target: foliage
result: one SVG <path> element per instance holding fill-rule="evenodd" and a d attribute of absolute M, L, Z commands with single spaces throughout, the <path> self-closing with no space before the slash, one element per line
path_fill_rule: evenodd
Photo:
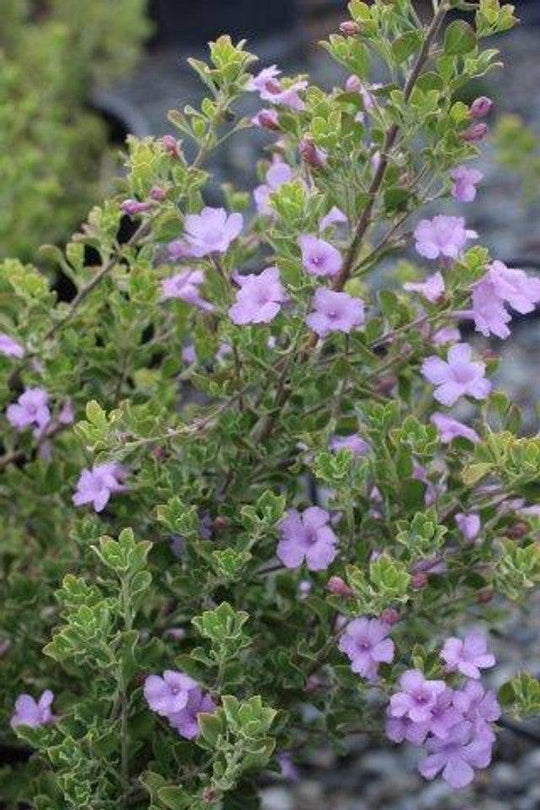
<path fill-rule="evenodd" d="M 45 4 L 34 0 L 9 0 L 2 8 L 2 31 L 0 42 L 0 172 L 2 179 L 0 198 L 0 258 L 14 254 L 25 260 L 35 259 L 35 252 L 41 243 L 63 241 L 85 216 L 89 206 L 99 195 L 99 164 L 107 145 L 107 133 L 103 119 L 86 107 L 91 82 L 106 80 L 127 70 L 135 61 L 141 41 L 148 33 L 148 25 L 144 17 L 145 0 L 120 0 L 114 3 L 104 0 L 89 3 L 78 0 L 51 0 Z"/>
<path fill-rule="evenodd" d="M 325 47 L 346 70 L 365 82 L 372 58 L 384 61 L 389 71 L 383 87 L 325 91 L 300 79 L 282 80 L 271 91 L 290 93 L 269 120 L 279 139 L 273 150 L 289 165 L 288 179 L 268 192 L 270 212 L 225 221 L 194 243 L 208 179 L 204 162 L 221 141 L 251 124 L 236 114 L 255 58 L 225 36 L 210 46 L 210 63 L 191 62 L 210 93 L 199 108 L 173 112 L 170 120 L 197 148 L 191 164 L 174 138 L 130 140 L 122 193 L 93 208 L 84 227 L 55 259 L 78 290 L 71 303 L 59 303 L 40 270 L 12 259 L 0 265 L 0 319 L 4 340 L 0 363 L 3 454 L 0 458 L 2 735 L 4 744 L 17 744 L 8 722 L 18 693 L 54 689 L 53 721 L 15 729 L 21 744 L 38 752 L 27 763 L 0 772 L 0 792 L 8 809 L 23 801 L 37 810 L 137 808 L 210 810 L 258 807 L 257 778 L 263 770 L 275 771 L 283 752 L 302 752 L 323 738 L 343 750 L 348 732 L 360 728 L 383 734 L 388 697 L 403 687 L 402 673 L 413 667 L 458 689 L 459 681 L 445 638 L 480 622 L 495 630 L 502 617 L 496 606 L 527 601 L 540 575 L 537 499 L 540 462 L 538 438 L 516 436 L 519 415 L 504 395 L 494 392 L 467 399 L 468 426 L 451 441 L 432 417 L 445 406 L 435 403 L 425 361 L 448 356 L 433 336 L 470 306 L 471 291 L 493 272 L 488 250 L 474 246 L 440 262 L 446 290 L 431 301 L 403 285 L 423 271 L 401 256 L 411 237 L 410 222 L 427 202 L 450 197 L 450 171 L 479 152 L 476 141 L 462 135 L 471 125 L 470 111 L 453 96 L 465 83 L 493 67 L 497 51 L 480 49 L 481 37 L 510 27 L 511 7 L 482 0 L 475 21 L 442 26 L 447 6 L 442 3 L 428 27 L 419 24 L 409 0 L 371 5 L 352 0 L 349 34 L 332 36 Z M 175 669 L 196 680 L 216 705 L 199 713 L 197 738 L 187 739 L 174 711 L 152 710 L 147 678 Z M 343 649 L 349 623 L 361 617 L 384 621 L 387 637 L 375 685 L 350 667 Z M 297 237 L 319 233 L 319 220 L 337 206 L 348 221 L 322 232 L 341 255 L 340 271 L 325 279 L 309 271 Z M 346 294 L 356 327 L 318 336 L 311 325 L 314 297 L 321 289 Z M 522 673 L 501 692 L 501 700 L 520 715 L 538 709 L 537 681 Z M 35 430 L 23 429 L 24 404 L 12 410 L 22 391 L 39 388 L 49 395 Z M 272 265 L 272 301 L 250 298 L 261 277 L 239 277 Z M 246 195 L 227 186 L 222 190 L 228 211 L 246 207 Z M 180 277 L 181 298 L 163 296 L 173 272 L 199 271 Z M 120 244 L 119 227 L 125 210 L 135 218 L 132 237 Z M 307 537 L 304 563 L 286 562 L 299 536 Z M 373 276 L 386 256 L 386 288 L 377 295 Z M 106 470 L 105 503 L 95 468 Z M 205 237 L 222 245 L 204 253 Z M 314 542 L 322 546 L 322 556 L 308 556 Z M 458 384 L 471 382 L 468 364 Z M 491 354 L 486 360 L 488 374 L 497 366 Z M 234 323 L 239 315 L 263 322 Z M 479 525 L 459 522 L 472 515 Z"/>

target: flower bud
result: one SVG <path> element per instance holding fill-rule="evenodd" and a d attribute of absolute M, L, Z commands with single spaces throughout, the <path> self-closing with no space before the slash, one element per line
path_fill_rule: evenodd
<path fill-rule="evenodd" d="M 473 124 L 460 134 L 461 139 L 467 142 L 474 142 L 482 140 L 485 136 L 487 132 L 487 125 L 483 123 L 478 122 L 478 123 Z"/>
<path fill-rule="evenodd" d="M 492 100 L 484 96 L 482 96 L 474 100 L 471 105 L 469 110 L 471 117 L 476 118 L 482 118 L 486 116 L 490 111 L 493 105 Z"/>
<path fill-rule="evenodd" d="M 422 590 L 428 583 L 428 576 L 423 572 L 419 572 L 414 574 L 411 578 L 411 587 L 415 590 Z"/>
<path fill-rule="evenodd" d="M 164 200 L 166 196 L 165 190 L 158 186 L 154 186 L 150 191 L 150 195 L 151 199 L 155 201 L 160 202 Z"/>
<path fill-rule="evenodd" d="M 394 608 L 387 608 L 382 611 L 380 616 L 380 620 L 390 625 L 396 624 L 400 619 L 400 615 L 398 611 Z"/>
<path fill-rule="evenodd" d="M 277 112 L 274 110 L 264 108 L 260 110 L 251 120 L 255 126 L 273 131 L 280 131 L 279 118 Z"/>
<path fill-rule="evenodd" d="M 176 157 L 180 157 L 180 152 L 179 143 L 175 137 L 171 135 L 164 135 L 161 139 L 161 143 L 165 149 L 171 156 Z"/>
<path fill-rule="evenodd" d="M 345 88 L 347 92 L 354 93 L 360 93 L 363 88 L 363 84 L 359 77 L 353 74 L 354 75 L 350 75 L 346 81 Z"/>
<path fill-rule="evenodd" d="M 309 137 L 303 137 L 299 144 L 299 150 L 302 160 L 311 167 L 317 169 L 323 168 L 325 165 L 327 156 L 325 152 L 317 147 Z"/>
<path fill-rule="evenodd" d="M 477 597 L 477 601 L 479 604 L 483 604 L 487 603 L 491 601 L 494 595 L 493 589 L 484 589 L 478 593 Z"/>
<path fill-rule="evenodd" d="M 519 522 L 506 529 L 505 533 L 509 538 L 514 539 L 520 539 L 529 533 L 529 526 L 524 522 Z"/>
<path fill-rule="evenodd" d="M 360 26 L 355 21 L 349 20 L 351 21 L 345 21 L 340 24 L 339 28 L 342 34 L 346 36 L 355 36 L 360 33 Z"/>
<path fill-rule="evenodd" d="M 127 215 L 131 216 L 139 214 L 145 212 L 149 209 L 149 204 L 145 203 L 132 199 L 127 199 L 122 202 L 121 207 L 122 212 Z"/>
<path fill-rule="evenodd" d="M 219 531 L 226 529 L 230 526 L 230 521 L 226 516 L 217 515 L 213 522 L 213 526 L 214 530 Z"/>
<path fill-rule="evenodd" d="M 336 595 L 343 596 L 353 596 L 353 591 L 345 582 L 341 577 L 337 576 L 332 576 L 328 581 L 326 587 L 329 592 Z"/>

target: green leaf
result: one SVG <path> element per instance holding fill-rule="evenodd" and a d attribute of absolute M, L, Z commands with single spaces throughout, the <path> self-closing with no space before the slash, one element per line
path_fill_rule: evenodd
<path fill-rule="evenodd" d="M 444 38 L 444 50 L 446 55 L 459 55 L 467 53 L 474 49 L 477 43 L 476 36 L 471 26 L 463 20 L 456 20 L 449 24 L 445 31 Z"/>
<path fill-rule="evenodd" d="M 171 810 L 188 810 L 192 805 L 192 797 L 182 788 L 175 786 L 168 786 L 160 788 L 157 792 L 158 800 L 167 808 Z"/>
<path fill-rule="evenodd" d="M 392 52 L 397 63 L 400 64 L 412 55 L 421 46 L 422 38 L 420 31 L 411 31 L 404 34 L 394 41 L 392 45 Z"/>

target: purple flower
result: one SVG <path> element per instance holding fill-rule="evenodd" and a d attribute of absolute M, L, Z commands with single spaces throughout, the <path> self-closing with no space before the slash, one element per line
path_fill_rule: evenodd
<path fill-rule="evenodd" d="M 485 690 L 481 683 L 477 680 L 468 680 L 463 689 L 454 691 L 453 702 L 455 707 L 462 715 L 464 719 L 473 723 L 476 728 L 480 729 L 484 728 L 489 729 L 489 724 L 497 721 L 500 717 L 502 712 L 495 693 L 493 690 Z"/>
<path fill-rule="evenodd" d="M 91 470 L 84 469 L 79 478 L 75 492 L 72 499 L 76 506 L 92 504 L 96 512 L 100 512 L 104 509 L 112 494 L 126 491 L 123 480 L 127 474 L 123 467 L 119 463 L 112 462 L 94 466 Z"/>
<path fill-rule="evenodd" d="M 400 678 L 399 684 L 402 690 L 391 696 L 389 712 L 392 717 L 408 717 L 415 723 L 429 722 L 432 717 L 434 708 L 439 697 L 447 688 L 445 682 L 441 680 L 427 680 L 420 670 L 407 670 Z"/>
<path fill-rule="evenodd" d="M 282 777 L 291 782 L 297 782 L 299 779 L 299 773 L 292 759 L 291 755 L 287 752 L 280 752 L 277 757 Z"/>
<path fill-rule="evenodd" d="M 146 678 L 144 685 L 144 696 L 151 709 L 167 719 L 171 714 L 179 712 L 187 707 L 190 692 L 198 686 L 197 682 L 190 677 L 179 671 L 166 670 L 162 677 L 155 675 L 151 675 Z"/>
<path fill-rule="evenodd" d="M 281 72 L 275 64 L 267 68 L 262 69 L 255 77 L 251 77 L 246 85 L 246 91 L 259 92 L 265 88 L 267 82 L 276 78 Z"/>
<path fill-rule="evenodd" d="M 264 108 L 251 118 L 251 122 L 257 127 L 275 131 L 280 129 L 278 113 L 275 110 Z"/>
<path fill-rule="evenodd" d="M 25 352 L 24 347 L 12 338 L 4 333 L 0 333 L 0 354 L 9 357 L 23 358 Z"/>
<path fill-rule="evenodd" d="M 470 784 L 474 777 L 474 768 L 484 768 L 488 766 L 491 760 L 492 740 L 481 734 L 476 734 L 473 724 L 465 721 L 454 726 L 449 732 L 448 736 L 442 740 L 435 737 L 428 739 L 425 745 L 428 755 L 419 765 L 419 771 L 427 779 L 432 779 L 442 770 L 443 779 L 454 789 L 460 789 Z"/>
<path fill-rule="evenodd" d="M 339 208 L 335 206 L 323 217 L 322 217 L 319 223 L 319 229 L 321 233 L 336 224 L 349 222 L 346 216 Z"/>
<path fill-rule="evenodd" d="M 487 124 L 478 122 L 471 125 L 467 129 L 460 133 L 461 139 L 466 142 L 476 142 L 482 140 L 487 133 L 488 129 Z"/>
<path fill-rule="evenodd" d="M 385 731 L 386 735 L 392 742 L 401 743 L 406 740 L 417 746 L 421 746 L 425 740 L 429 730 L 429 722 L 417 723 L 413 722 L 409 717 L 393 717 L 390 713 L 390 706 L 387 710 L 387 717 L 385 725 Z"/>
<path fill-rule="evenodd" d="M 454 637 L 447 639 L 444 644 L 440 657 L 445 661 L 447 672 L 459 672 L 469 678 L 477 680 L 481 677 L 480 669 L 489 668 L 495 665 L 495 657 L 487 649 L 487 641 L 484 634 L 476 632 L 468 633 L 464 640 Z"/>
<path fill-rule="evenodd" d="M 63 404 L 58 414 L 57 418 L 59 423 L 64 425 L 68 425 L 73 423 L 75 419 L 75 415 L 72 402 L 69 398 Z"/>
<path fill-rule="evenodd" d="M 39 436 L 47 426 L 51 419 L 51 415 L 48 405 L 48 401 L 49 395 L 43 388 L 28 388 L 19 397 L 16 404 L 11 404 L 6 411 L 6 416 L 10 424 L 18 431 L 22 431 L 31 426 L 35 426 L 34 435 Z"/>
<path fill-rule="evenodd" d="M 392 663 L 394 656 L 394 642 L 387 637 L 391 629 L 389 625 L 376 619 L 369 619 L 364 616 L 349 623 L 339 642 L 339 649 L 349 657 L 352 671 L 372 682 L 377 676 L 378 667 L 380 663 Z"/>
<path fill-rule="evenodd" d="M 458 528 L 465 538 L 466 540 L 471 541 L 477 537 L 481 527 L 481 523 L 479 515 L 475 513 L 459 513 L 455 515 L 455 522 Z"/>
<path fill-rule="evenodd" d="M 316 291 L 312 304 L 314 310 L 307 316 L 306 321 L 308 327 L 321 337 L 336 331 L 348 333 L 364 323 L 364 305 L 362 299 L 354 298 L 345 292 L 336 292 L 322 288 Z"/>
<path fill-rule="evenodd" d="M 463 437 L 474 443 L 480 442 L 480 438 L 477 433 L 473 429 L 450 417 L 440 412 L 436 412 L 431 416 L 430 421 L 434 424 L 438 431 L 440 440 L 443 444 L 447 444 L 457 437 Z"/>
<path fill-rule="evenodd" d="M 229 316 L 232 322 L 237 325 L 269 323 L 276 317 L 280 310 L 281 304 L 287 300 L 286 292 L 281 284 L 279 270 L 276 266 L 267 268 L 260 275 L 252 274 L 237 276 L 236 280 L 241 285 L 236 295 L 236 300 L 229 310 Z"/>
<path fill-rule="evenodd" d="M 22 694 L 16 699 L 15 706 L 15 710 L 11 718 L 10 723 L 11 727 L 15 728 L 19 726 L 28 726 L 34 728 L 52 723 L 54 720 L 51 709 L 51 706 L 55 696 L 51 690 L 45 690 L 37 702 L 33 697 L 27 694 Z"/>
<path fill-rule="evenodd" d="M 301 235 L 298 240 L 302 253 L 302 261 L 304 269 L 309 275 L 318 276 L 333 276 L 339 273 L 343 263 L 340 252 L 328 242 L 313 235 Z"/>
<path fill-rule="evenodd" d="M 301 514 L 296 510 L 288 510 L 287 516 L 281 521 L 280 526 L 281 539 L 277 548 L 277 556 L 287 568 L 297 568 L 305 561 L 308 569 L 313 571 L 326 569 L 334 559 L 337 553 L 337 537 L 329 526 L 330 516 L 328 512 L 318 507 L 309 507 Z"/>
<path fill-rule="evenodd" d="M 328 156 L 326 151 L 316 146 L 316 145 L 310 137 L 304 136 L 299 143 L 299 153 L 304 163 L 315 169 L 322 169 L 326 164 Z"/>
<path fill-rule="evenodd" d="M 362 99 L 365 111 L 368 112 L 376 106 L 376 101 L 375 97 L 363 83 L 357 75 L 350 75 L 346 82 L 345 89 L 351 93 L 358 93 Z M 375 90 L 383 86 L 379 83 L 373 83 L 371 86 L 371 90 Z"/>
<path fill-rule="evenodd" d="M 169 278 L 162 280 L 161 284 L 162 288 L 162 300 L 175 299 L 180 299 L 203 310 L 212 312 L 216 309 L 212 304 L 203 299 L 200 294 L 199 287 L 203 284 L 205 279 L 203 271 L 187 269 Z"/>
<path fill-rule="evenodd" d="M 476 232 L 465 228 L 465 218 L 443 215 L 437 215 L 431 220 L 421 220 L 414 232 L 416 252 L 429 259 L 434 259 L 441 257 L 456 259 L 465 247 L 467 240 L 477 236 Z"/>
<path fill-rule="evenodd" d="M 168 717 L 170 724 L 177 730 L 180 735 L 186 739 L 191 740 L 197 737 L 199 733 L 199 722 L 198 717 L 200 713 L 204 713 L 213 714 L 216 709 L 216 705 L 210 695 L 204 693 L 199 686 L 190 691 L 186 707 L 180 711 L 172 714 Z"/>
<path fill-rule="evenodd" d="M 353 434 L 348 436 L 335 436 L 330 440 L 329 447 L 332 451 L 337 451 L 341 449 L 349 449 L 354 456 L 359 456 L 364 455 L 369 452 L 370 448 L 369 444 L 357 434 Z"/>
<path fill-rule="evenodd" d="M 253 194 L 257 210 L 261 214 L 269 216 L 274 216 L 275 212 L 270 203 L 270 195 L 283 184 L 292 179 L 293 172 L 290 166 L 275 155 L 273 161 L 266 175 L 266 183 L 262 184 L 255 188 Z"/>
<path fill-rule="evenodd" d="M 503 262 L 494 261 L 485 276 L 474 286 L 472 296 L 472 314 L 477 331 L 486 336 L 493 334 L 503 339 L 509 336 L 510 331 L 507 325 L 512 318 L 504 305 L 506 303 L 521 314 L 532 312 L 540 299 L 540 279 L 528 276 L 521 270 L 507 268 Z"/>
<path fill-rule="evenodd" d="M 408 291 L 413 291 L 419 293 L 432 303 L 435 303 L 443 297 L 445 290 L 445 286 L 442 274 L 439 271 L 430 276 L 423 282 L 406 282 L 404 285 L 404 289 Z"/>
<path fill-rule="evenodd" d="M 275 105 L 279 105 L 300 111 L 304 109 L 305 105 L 298 94 L 301 91 L 306 89 L 308 85 L 307 81 L 297 81 L 285 88 L 280 82 L 275 79 L 271 79 L 266 82 L 260 92 L 260 98 Z"/>
<path fill-rule="evenodd" d="M 185 231 L 185 241 L 190 255 L 196 257 L 203 257 L 213 253 L 225 253 L 231 244 L 238 236 L 243 226 L 243 216 L 237 212 L 228 216 L 224 208 L 205 207 L 200 214 L 194 214 L 186 216 L 184 225 Z"/>
<path fill-rule="evenodd" d="M 134 199 L 127 199 L 121 203 L 121 208 L 122 212 L 127 215 L 132 216 L 148 211 L 151 204 L 138 201 Z"/>
<path fill-rule="evenodd" d="M 448 352 L 448 358 L 446 362 L 435 356 L 431 356 L 424 361 L 421 368 L 424 377 L 435 386 L 434 397 L 444 405 L 451 406 L 463 395 L 468 395 L 479 400 L 484 399 L 489 393 L 491 389 L 491 383 L 485 377 L 485 363 L 471 361 L 471 347 L 463 342 L 451 347 Z"/>
<path fill-rule="evenodd" d="M 473 118 L 481 118 L 486 116 L 490 111 L 493 105 L 493 103 L 491 99 L 482 95 L 473 101 L 470 107 L 470 113 Z"/>
<path fill-rule="evenodd" d="M 429 732 L 439 739 L 445 739 L 447 738 L 451 728 L 462 720 L 462 715 L 453 703 L 454 693 L 452 689 L 447 689 L 438 695 L 435 705 L 432 710 L 431 717 L 429 721 Z"/>
<path fill-rule="evenodd" d="M 435 332 L 432 336 L 431 339 L 434 345 L 444 345 L 461 341 L 461 337 L 459 329 L 456 327 L 442 327 Z"/>
<path fill-rule="evenodd" d="M 453 181 L 452 196 L 457 200 L 461 202 L 471 202 L 475 199 L 477 191 L 476 186 L 483 178 L 483 174 L 479 171 L 474 169 L 468 169 L 465 165 L 460 165 L 451 171 L 450 175 Z"/>

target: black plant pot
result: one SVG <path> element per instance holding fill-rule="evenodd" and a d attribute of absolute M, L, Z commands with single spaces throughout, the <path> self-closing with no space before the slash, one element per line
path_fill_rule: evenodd
<path fill-rule="evenodd" d="M 257 39 L 275 34 L 289 34 L 296 25 L 298 14 L 297 0 L 150 0 L 150 15 L 156 24 L 155 45 L 201 45 L 221 34 L 226 33 L 235 38 Z"/>

